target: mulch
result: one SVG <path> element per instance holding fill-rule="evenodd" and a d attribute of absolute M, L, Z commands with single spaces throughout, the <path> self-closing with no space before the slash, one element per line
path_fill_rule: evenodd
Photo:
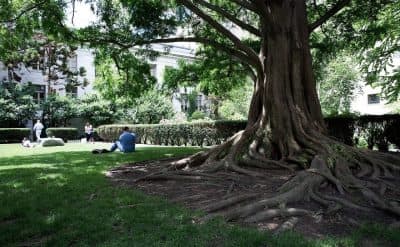
<path fill-rule="evenodd" d="M 193 210 L 200 210 L 212 203 L 231 196 L 253 193 L 260 193 L 260 196 L 267 197 L 273 196 L 281 185 L 290 179 L 295 174 L 291 174 L 286 170 L 263 170 L 269 179 L 251 178 L 247 176 L 224 171 L 217 172 L 213 175 L 227 179 L 209 180 L 143 180 L 135 183 L 135 180 L 151 173 L 159 171 L 172 162 L 176 159 L 169 159 L 155 160 L 122 165 L 107 172 L 107 176 L 115 186 L 122 186 L 140 190 L 150 195 L 160 196 L 172 202 Z M 333 236 L 343 236 L 347 234 L 363 223 L 378 223 L 388 225 L 398 225 L 398 219 L 393 216 L 380 211 L 374 211 L 366 213 L 351 209 L 344 209 L 332 214 L 323 213 L 327 210 L 315 202 L 309 201 L 287 205 L 288 207 L 292 207 L 305 209 L 315 212 L 311 215 L 301 216 L 297 216 L 293 230 L 307 237 L 316 238 L 321 238 L 328 235 Z M 277 217 L 270 220 L 258 223 L 254 223 L 232 222 L 237 224 L 275 232 L 279 231 L 288 218 Z M 332 193 L 335 190 L 331 188 Z"/>

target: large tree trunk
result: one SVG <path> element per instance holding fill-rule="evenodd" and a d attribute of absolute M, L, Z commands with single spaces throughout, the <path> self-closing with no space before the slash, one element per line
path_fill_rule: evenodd
<path fill-rule="evenodd" d="M 312 68 L 310 49 L 308 42 L 309 36 L 306 17 L 305 1 L 293 1 L 271 0 L 265 2 L 268 13 L 262 26 L 262 47 L 259 57 L 262 66 L 258 71 L 246 129 L 233 136 L 223 144 L 174 163 L 163 177 L 167 179 L 171 172 L 185 168 L 185 177 L 191 171 L 199 177 L 204 176 L 205 172 L 213 172 L 221 169 L 250 176 L 262 176 L 268 179 L 268 169 L 272 167 L 286 169 L 297 174 L 281 187 L 276 196 L 269 198 L 259 198 L 227 213 L 220 213 L 229 219 L 244 218 L 249 221 L 263 220 L 266 214 L 262 212 L 265 207 L 276 207 L 283 203 L 292 203 L 309 198 L 329 208 L 348 207 L 358 210 L 368 210 L 373 207 L 400 215 L 400 206 L 385 195 L 386 189 L 397 191 L 396 186 L 384 180 L 391 178 L 394 172 L 398 177 L 400 160 L 398 156 L 385 155 L 353 148 L 338 142 L 327 136 L 318 98 Z M 329 183 L 335 188 L 338 196 L 326 196 L 320 187 Z M 342 196 L 349 192 L 356 193 L 366 200 L 354 202 Z M 234 198 L 223 203 L 225 208 L 236 205 L 238 201 Z M 154 176 L 150 174 L 142 179 L 160 178 L 160 173 Z M 252 167 L 263 168 L 265 172 L 249 169 Z"/>
<path fill-rule="evenodd" d="M 301 1 L 270 1 L 269 10 L 269 15 L 263 26 L 263 49 L 260 56 L 264 71 L 258 75 L 261 92 L 256 96 L 261 98 L 262 107 L 251 108 L 249 119 L 264 115 L 265 120 L 262 127 L 271 131 L 271 140 L 280 157 L 286 157 L 291 156 L 312 145 L 317 133 L 324 133 L 325 129 L 314 80 L 310 50 L 308 43 L 309 33 L 307 28 L 305 4 Z M 250 124 L 255 121 L 249 121 Z"/>

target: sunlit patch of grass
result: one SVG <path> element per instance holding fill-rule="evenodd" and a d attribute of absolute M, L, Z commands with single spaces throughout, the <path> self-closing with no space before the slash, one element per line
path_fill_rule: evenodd
<path fill-rule="evenodd" d="M 10 165 L 0 166 L 0 170 L 4 170 L 19 169 L 24 169 L 41 168 L 51 168 L 52 166 L 53 165 L 49 165 L 38 163 L 34 164 L 28 164 L 14 165 Z"/>

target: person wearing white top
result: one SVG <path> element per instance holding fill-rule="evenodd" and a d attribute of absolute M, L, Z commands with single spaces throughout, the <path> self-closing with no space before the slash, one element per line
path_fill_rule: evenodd
<path fill-rule="evenodd" d="M 41 124 L 40 120 L 37 120 L 37 123 L 33 126 L 33 130 L 35 133 L 37 140 L 38 142 L 40 139 L 41 133 L 44 127 L 42 123 Z"/>
<path fill-rule="evenodd" d="M 89 123 L 87 122 L 85 126 L 85 131 L 86 139 L 87 143 L 92 142 L 94 145 L 94 140 L 93 133 L 94 135 L 93 131 L 94 133 L 93 126 Z"/>

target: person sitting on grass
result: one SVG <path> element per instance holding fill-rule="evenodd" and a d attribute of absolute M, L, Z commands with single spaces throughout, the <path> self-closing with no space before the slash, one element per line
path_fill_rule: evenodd
<path fill-rule="evenodd" d="M 112 152 L 118 149 L 122 152 L 126 153 L 130 152 L 134 152 L 135 150 L 136 135 L 134 133 L 130 132 L 128 127 L 124 127 L 123 130 L 123 131 L 118 140 L 114 142 L 110 149 L 110 152 Z"/>
<path fill-rule="evenodd" d="M 29 139 L 25 137 L 24 137 L 21 144 L 22 144 L 23 147 L 29 147 L 27 148 L 35 147 L 35 145 L 31 143 Z"/>
<path fill-rule="evenodd" d="M 130 132 L 128 127 L 123 127 L 123 131 L 118 140 L 113 143 L 110 149 L 111 150 L 103 149 L 95 149 L 91 152 L 94 154 L 104 153 L 113 152 L 117 149 L 118 149 L 122 152 L 126 153 L 130 152 L 134 152 L 135 150 L 136 135 L 134 133 Z"/>

